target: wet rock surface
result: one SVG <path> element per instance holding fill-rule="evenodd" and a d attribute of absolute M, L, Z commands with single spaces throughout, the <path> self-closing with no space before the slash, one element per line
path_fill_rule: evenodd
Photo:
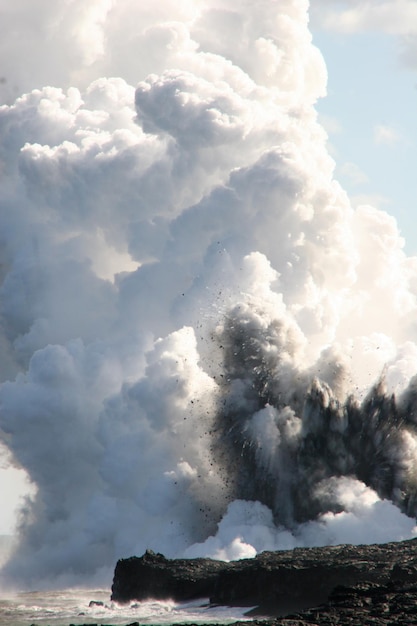
<path fill-rule="evenodd" d="M 337 587 L 331 595 L 327 603 L 280 619 L 262 621 L 263 625 L 272 624 L 286 626 L 335 625 L 392 625 L 404 625 L 417 624 L 417 585 L 406 584 L 398 582 L 386 585 L 380 585 L 371 583 L 359 584 L 353 587 Z"/>
<path fill-rule="evenodd" d="M 143 556 L 120 560 L 116 566 L 112 589 L 112 600 L 124 602 L 154 598 L 184 601 L 199 598 L 209 598 L 212 604 L 254 607 L 250 612 L 256 622 L 282 624 L 289 626 L 315 624 L 417 624 L 417 539 L 404 542 L 361 546 L 344 545 L 334 547 L 312 548 L 278 552 L 265 552 L 255 558 L 227 563 L 208 559 L 167 559 L 162 555 L 147 551 Z"/>

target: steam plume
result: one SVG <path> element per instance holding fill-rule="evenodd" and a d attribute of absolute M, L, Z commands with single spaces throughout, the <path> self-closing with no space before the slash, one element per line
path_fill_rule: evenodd
<path fill-rule="evenodd" d="M 0 43 L 9 78 L 3 84 L 6 104 L 0 108 L 0 228 L 1 296 L 0 435 L 16 466 L 25 468 L 37 491 L 21 510 L 18 548 L 2 573 L 19 585 L 64 584 L 109 580 L 116 559 L 151 548 L 172 556 L 204 554 L 235 559 L 265 549 L 354 541 L 401 539 L 415 534 L 417 336 L 415 327 L 417 260 L 405 256 L 394 218 L 368 205 L 353 211 L 347 196 L 333 176 L 333 164 L 313 105 L 326 89 L 326 67 L 308 32 L 308 5 L 304 0 L 141 2 L 122 0 L 46 4 L 35 11 L 38 27 L 18 38 L 34 9 L 23 0 L 11 10 L 6 0 L 0 0 L 14 29 Z M 23 65 L 18 40 L 31 52 Z"/>

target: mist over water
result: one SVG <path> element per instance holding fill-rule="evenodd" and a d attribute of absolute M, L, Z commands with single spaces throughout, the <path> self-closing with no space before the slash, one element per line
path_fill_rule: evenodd
<path fill-rule="evenodd" d="M 36 10 L 38 28 L 25 31 L 34 7 L 23 0 L 9 17 L 23 37 L 4 38 L 1 45 L 7 79 L 2 85 L 5 106 L 0 107 L 0 349 L 0 437 L 11 464 L 25 469 L 36 489 L 20 511 L 18 547 L 3 569 L 2 580 L 20 588 L 109 583 L 117 559 L 153 549 L 172 557 L 205 555 L 229 559 L 251 556 L 262 550 L 348 542 L 361 543 L 403 539 L 416 535 L 417 391 L 417 258 L 407 258 L 394 218 L 370 205 L 353 209 L 345 192 L 333 177 L 333 164 L 313 104 L 326 93 L 326 66 L 308 31 L 308 6 L 305 0 L 141 2 L 59 2 Z M 33 53 L 22 63 L 18 39 Z"/>

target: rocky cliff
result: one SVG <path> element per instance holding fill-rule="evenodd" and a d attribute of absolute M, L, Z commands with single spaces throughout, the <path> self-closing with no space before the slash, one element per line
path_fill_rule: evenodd
<path fill-rule="evenodd" d="M 385 598 L 390 594 L 394 599 L 403 589 L 413 594 L 417 584 L 417 539 L 396 543 L 360 546 L 344 545 L 332 547 L 297 549 L 279 552 L 265 552 L 254 558 L 227 563 L 208 559 L 167 559 L 162 555 L 148 551 L 141 557 L 134 557 L 120 560 L 116 565 L 112 589 L 112 600 L 120 602 L 153 598 L 183 601 L 199 598 L 207 598 L 214 604 L 257 607 L 251 611 L 254 616 L 283 616 L 326 603 L 329 610 L 347 603 L 360 602 L 366 611 L 369 602 L 362 599 L 374 597 L 376 602 Z"/>

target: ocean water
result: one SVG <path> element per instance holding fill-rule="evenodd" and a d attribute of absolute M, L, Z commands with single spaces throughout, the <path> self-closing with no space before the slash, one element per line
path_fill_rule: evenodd
<path fill-rule="evenodd" d="M 69 624 L 101 624 L 123 625 L 135 622 L 146 624 L 205 623 L 231 623 L 237 620 L 251 620 L 246 614 L 251 608 L 210 606 L 207 598 L 190 602 L 180 603 L 169 600 L 161 601 L 152 600 L 140 602 L 135 601 L 127 604 L 121 604 L 111 601 L 111 590 L 107 588 L 87 588 L 77 587 L 55 590 L 9 592 L 2 589 L 0 584 L 0 626 L 30 626 L 34 623 L 38 626 L 69 626 Z M 13 538 L 9 536 L 0 536 L 0 568 L 12 550 Z"/>
<path fill-rule="evenodd" d="M 110 589 L 63 589 L 65 590 L 22 592 L 0 598 L 0 626 L 29 626 L 33 624 L 40 626 L 69 626 L 69 624 L 106 624 L 119 625 L 128 624 L 136 621 L 142 624 L 204 623 L 228 623 L 249 618 L 244 615 L 251 609 L 235 607 L 210 607 L 207 600 L 201 600 L 185 603 L 176 603 L 172 601 L 157 601 L 133 602 L 124 606 L 110 601 Z"/>

